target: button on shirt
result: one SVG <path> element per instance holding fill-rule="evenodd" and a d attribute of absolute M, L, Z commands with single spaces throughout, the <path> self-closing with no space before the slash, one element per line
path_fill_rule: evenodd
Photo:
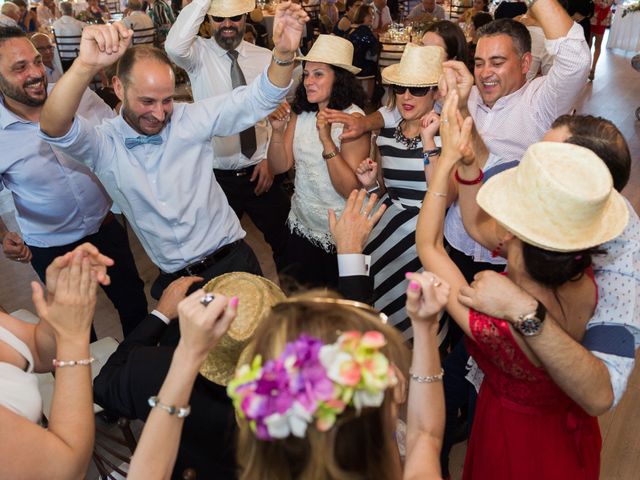
<path fill-rule="evenodd" d="M 206 39 L 196 35 L 210 5 L 210 0 L 196 0 L 184 7 L 170 31 L 165 42 L 165 48 L 170 58 L 179 66 L 187 71 L 191 82 L 193 97 L 196 101 L 218 95 L 228 94 L 233 90 L 230 74 L 231 60 L 227 55 L 227 51 L 218 45 L 214 38 Z M 256 123 L 256 150 L 250 159 L 241 154 L 239 134 L 223 137 L 218 136 L 213 139 L 214 150 L 213 167 L 217 169 L 234 170 L 256 164 L 266 157 L 270 133 L 270 129 L 266 120 L 262 119 Z M 264 48 L 242 41 L 236 49 L 239 53 L 238 62 L 246 80 L 250 85 L 271 61 L 271 52 Z"/>
<path fill-rule="evenodd" d="M 51 247 L 72 243 L 98 231 L 101 223 L 110 208 L 111 200 L 95 175 L 86 167 L 47 144 L 38 135 L 40 125 L 17 116 L 5 107 L 4 101 L 0 96 L 0 144 L 3 148 L 0 157 L 0 188 L 7 188 L 12 192 L 16 210 L 16 218 L 24 240 L 29 245 L 39 247 Z M 114 117 L 114 112 L 96 95 L 87 89 L 81 100 L 78 113 L 88 125 L 96 125 L 104 119 Z"/>
<path fill-rule="evenodd" d="M 235 89 L 232 94 L 221 97 L 214 97 L 191 104 L 175 103 L 170 123 L 159 133 L 163 141 L 162 145 L 144 144 L 127 149 L 124 139 L 139 136 L 120 115 L 94 128 L 80 117 L 75 118 L 71 129 L 61 138 L 52 138 L 40 133 L 44 139 L 77 159 L 83 159 L 97 174 L 116 203 L 126 216 L 152 261 L 165 272 L 175 272 L 222 247 L 244 237 L 245 233 L 213 175 L 211 161 L 212 155 L 211 138 L 215 135 L 228 135 L 245 129 L 276 108 L 286 94 L 287 89 L 273 86 L 265 73 L 249 86 Z"/>

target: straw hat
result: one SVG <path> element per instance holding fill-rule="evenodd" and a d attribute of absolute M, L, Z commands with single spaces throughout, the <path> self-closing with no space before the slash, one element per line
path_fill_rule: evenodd
<path fill-rule="evenodd" d="M 333 35 L 320 34 L 306 56 L 300 56 L 296 57 L 297 60 L 330 64 L 344 69 L 354 74 L 358 74 L 361 69 L 352 65 L 354 48 L 351 42 L 343 38 Z"/>
<path fill-rule="evenodd" d="M 477 197 L 478 205 L 521 240 L 529 244 L 551 251 L 565 252 L 578 251 L 599 245 L 616 237 L 622 232 L 628 222 L 628 210 L 622 196 L 613 189 L 612 179 L 607 167 L 598 156 L 586 148 L 566 143 L 540 142 L 529 147 L 518 167 L 503 172 L 490 179 L 479 191 Z"/>
<path fill-rule="evenodd" d="M 212 0 L 208 12 L 209 15 L 223 17 L 230 17 L 250 12 L 256 8 L 255 0 Z"/>
<path fill-rule="evenodd" d="M 234 272 L 222 275 L 213 279 L 204 286 L 205 291 L 223 294 L 228 297 L 235 296 L 239 297 L 238 311 L 237 315 L 229 329 L 214 348 L 210 351 L 200 371 L 203 376 L 214 383 L 225 386 L 233 378 L 238 360 L 243 350 L 252 339 L 257 326 L 270 310 L 272 305 L 287 298 L 279 287 L 265 278 L 242 272 Z"/>
<path fill-rule="evenodd" d="M 382 70 L 382 77 L 383 83 L 412 87 L 424 87 L 437 85 L 443 71 L 442 64 L 445 59 L 445 52 L 443 48 L 436 46 L 422 46 L 411 43 L 408 43 L 404 50 L 400 63 L 389 66 Z"/>

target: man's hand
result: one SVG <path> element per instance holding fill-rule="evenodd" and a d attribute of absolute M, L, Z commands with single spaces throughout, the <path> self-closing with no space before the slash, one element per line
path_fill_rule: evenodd
<path fill-rule="evenodd" d="M 348 114 L 340 111 L 326 108 L 324 110 L 327 121 L 331 123 L 338 123 L 343 124 L 343 131 L 339 138 L 342 140 L 352 140 L 360 137 L 367 132 L 363 115 L 359 113 Z"/>
<path fill-rule="evenodd" d="M 497 318 L 503 319 L 513 323 L 517 321 L 521 315 L 527 314 L 535 311 L 537 306 L 536 299 L 523 290 L 506 276 L 493 271 L 484 271 L 475 275 L 471 285 L 462 287 L 459 292 L 458 299 L 460 303 L 475 310 Z"/>
<path fill-rule="evenodd" d="M 273 37 L 274 47 L 276 51 L 284 56 L 286 55 L 295 54 L 300 44 L 304 25 L 309 19 L 308 15 L 300 5 L 289 2 L 283 2 L 278 5 L 275 13 L 273 31 Z"/>
<path fill-rule="evenodd" d="M 256 188 L 255 186 L 254 192 L 257 197 L 269 191 L 273 183 L 274 177 L 269 168 L 267 159 L 263 159 L 262 161 L 258 163 L 255 167 L 252 175 L 249 182 L 257 181 Z"/>
<path fill-rule="evenodd" d="M 336 217 L 335 210 L 329 209 L 329 227 L 336 244 L 337 253 L 342 254 L 362 253 L 372 229 L 380 219 L 386 209 L 386 205 L 382 205 L 373 214 L 372 212 L 377 200 L 376 194 L 371 195 L 365 206 L 366 190 L 353 190 L 349 196 L 339 220 Z"/>
<path fill-rule="evenodd" d="M 162 294 L 155 309 L 171 320 L 172 320 L 178 317 L 178 305 L 186 296 L 187 291 L 194 283 L 203 281 L 203 277 L 191 276 L 186 277 L 180 277 L 169 284 Z"/>
<path fill-rule="evenodd" d="M 7 232 L 4 237 L 2 243 L 3 250 L 6 257 L 11 260 L 23 263 L 28 263 L 31 261 L 32 255 L 29 248 L 18 233 L 14 232 Z"/>
<path fill-rule="evenodd" d="M 444 74 L 439 84 L 439 95 L 446 96 L 451 90 L 456 89 L 459 95 L 458 102 L 458 108 L 462 111 L 466 111 L 469 96 L 471 89 L 474 84 L 474 77 L 465 64 L 460 61 L 451 60 L 443 62 L 443 68 Z"/>
<path fill-rule="evenodd" d="M 108 66 L 114 63 L 122 56 L 129 46 L 132 39 L 133 31 L 129 29 L 121 22 L 116 22 L 106 25 L 96 25 L 88 26 L 83 29 L 78 60 L 84 65 L 93 69 L 100 69 Z"/>

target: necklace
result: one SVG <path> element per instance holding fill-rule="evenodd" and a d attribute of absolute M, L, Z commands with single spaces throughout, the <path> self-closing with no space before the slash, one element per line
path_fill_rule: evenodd
<path fill-rule="evenodd" d="M 402 131 L 402 127 L 404 123 L 404 119 L 403 121 L 399 123 L 395 130 L 394 135 L 394 139 L 399 143 L 407 147 L 408 150 L 412 150 L 417 148 L 419 142 L 421 142 L 421 138 L 420 134 L 412 138 L 408 138 L 404 135 Z"/>

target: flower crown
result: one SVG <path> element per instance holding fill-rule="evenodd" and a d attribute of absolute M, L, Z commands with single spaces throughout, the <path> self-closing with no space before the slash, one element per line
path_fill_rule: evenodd
<path fill-rule="evenodd" d="M 262 356 L 256 355 L 250 365 L 245 364 L 237 370 L 235 378 L 229 383 L 227 391 L 240 418 L 246 418 L 257 437 L 262 440 L 284 439 L 292 434 L 300 438 L 304 438 L 308 424 L 314 422 L 318 431 L 327 431 L 335 424 L 337 416 L 353 405 L 358 415 L 363 407 L 379 407 L 384 402 L 384 390 L 397 384 L 397 378 L 390 362 L 380 350 L 387 343 L 384 335 L 377 331 L 350 331 L 341 334 L 334 344 L 325 344 L 317 338 L 303 334 L 296 340 L 286 344 L 284 351 L 279 357 L 262 365 Z"/>

